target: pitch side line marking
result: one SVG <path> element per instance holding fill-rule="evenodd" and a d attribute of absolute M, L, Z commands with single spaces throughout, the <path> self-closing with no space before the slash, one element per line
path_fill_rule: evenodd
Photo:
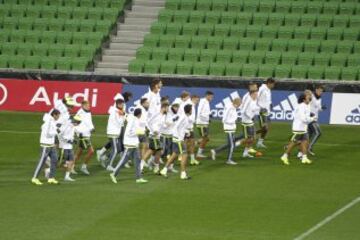
<path fill-rule="evenodd" d="M 304 239 L 328 223 L 334 219 L 338 216 L 345 212 L 345 211 L 349 209 L 360 202 L 360 196 L 359 196 L 343 207 L 339 209 L 335 212 L 324 219 L 320 222 L 316 224 L 316 225 L 309 229 L 305 232 L 293 239 L 296 240 L 302 240 Z"/>

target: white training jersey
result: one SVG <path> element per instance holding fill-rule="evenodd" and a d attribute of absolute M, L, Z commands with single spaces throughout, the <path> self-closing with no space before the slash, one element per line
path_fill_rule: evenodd
<path fill-rule="evenodd" d="M 293 113 L 294 118 L 292 126 L 292 130 L 295 132 L 307 132 L 308 126 L 309 123 L 315 120 L 315 118 L 314 117 L 310 117 L 310 106 L 309 104 L 301 103 L 302 104 L 298 104 Z"/>
<path fill-rule="evenodd" d="M 158 138 L 160 137 L 160 133 L 161 129 L 162 128 L 165 121 L 166 115 L 167 114 L 163 114 L 160 112 L 158 113 L 154 115 L 153 114 L 151 118 L 148 118 L 148 128 L 151 136 L 156 137 L 154 138 Z"/>
<path fill-rule="evenodd" d="M 107 126 L 107 134 L 111 136 L 118 137 L 120 134 L 122 126 L 123 127 L 125 119 L 125 115 L 121 115 L 121 111 L 115 107 L 111 106 L 109 110 L 109 114 Z"/>
<path fill-rule="evenodd" d="M 117 93 L 114 98 L 114 105 L 112 106 L 116 107 L 116 100 L 119 100 L 120 99 L 124 101 L 123 108 L 125 113 L 127 110 L 127 108 L 123 95 L 119 93 Z"/>
<path fill-rule="evenodd" d="M 161 108 L 161 98 L 160 93 L 155 93 L 150 90 L 149 91 L 149 92 L 145 94 L 142 98 L 146 98 L 147 99 L 149 103 L 148 116 L 150 118 L 154 115 L 160 112 Z"/>
<path fill-rule="evenodd" d="M 254 123 L 253 119 L 259 112 L 259 107 L 256 100 L 254 100 L 250 97 L 247 101 L 242 110 L 242 123 L 245 124 L 252 124 Z"/>
<path fill-rule="evenodd" d="M 148 116 L 148 112 L 143 106 L 139 104 L 136 108 L 142 109 L 141 110 L 141 118 L 139 120 L 139 127 L 141 130 L 141 131 L 145 133 L 146 128 L 147 124 Z"/>
<path fill-rule="evenodd" d="M 173 129 L 172 136 L 173 134 L 173 139 L 176 141 L 183 141 L 185 137 L 186 131 L 186 127 L 183 126 L 188 126 L 189 122 L 189 118 L 187 115 L 183 114 L 184 115 L 179 116 L 179 118 L 175 123 Z"/>
<path fill-rule="evenodd" d="M 200 124 L 207 125 L 209 124 L 210 116 L 211 112 L 210 105 L 209 101 L 205 98 L 201 98 L 199 102 L 199 103 L 196 120 L 196 124 Z"/>
<path fill-rule="evenodd" d="M 61 126 L 60 130 L 59 139 L 59 148 L 66 149 L 66 150 L 73 149 L 73 144 L 75 132 L 75 127 L 71 122 L 71 120 L 68 120 L 65 124 Z"/>
<path fill-rule="evenodd" d="M 316 118 L 318 118 L 320 110 L 321 112 L 322 110 L 322 100 L 320 96 L 320 98 L 316 98 L 316 97 L 313 93 L 312 98 L 312 100 L 309 105 L 310 105 L 310 109 L 311 113 L 313 113 Z"/>
<path fill-rule="evenodd" d="M 195 122 L 196 122 L 196 107 L 194 103 L 190 100 L 190 103 L 189 103 L 192 107 L 192 113 L 189 118 L 188 132 L 189 131 L 193 131 Z"/>
<path fill-rule="evenodd" d="M 138 147 L 139 145 L 139 139 L 138 134 L 137 134 L 140 128 L 141 121 L 142 120 L 138 118 L 131 114 L 129 114 L 127 118 L 127 123 L 124 134 L 124 138 L 123 142 L 126 148 L 127 147 Z"/>
<path fill-rule="evenodd" d="M 55 142 L 55 137 L 57 134 L 56 122 L 54 118 L 50 115 L 45 119 L 41 127 L 40 144 L 41 145 L 45 145 L 45 146 L 49 145 L 54 146 Z"/>
<path fill-rule="evenodd" d="M 177 120 L 179 119 L 179 115 L 178 114 L 173 112 L 171 108 L 170 108 L 168 113 L 167 113 L 165 118 L 164 123 L 162 126 L 161 130 L 161 134 L 168 135 L 168 136 L 172 135 L 173 129 Z"/>
<path fill-rule="evenodd" d="M 78 133 L 83 135 L 83 137 L 87 137 L 87 138 L 91 137 L 91 133 L 94 129 L 95 128 L 92 120 L 92 115 L 90 111 L 87 111 L 82 108 L 80 108 L 77 113 L 76 115 L 80 116 L 81 120 L 81 122 L 76 128 L 76 130 Z"/>
<path fill-rule="evenodd" d="M 55 109 L 59 111 L 60 112 L 60 116 L 58 120 L 57 119 L 56 124 L 65 124 L 68 119 L 70 119 L 70 114 L 68 110 L 68 109 L 65 104 L 64 104 L 62 99 L 55 101 L 54 106 L 48 113 L 44 114 L 43 119 L 44 122 L 48 120 L 48 118 L 51 118 L 51 112 Z"/>
<path fill-rule="evenodd" d="M 232 103 L 231 105 L 229 105 L 225 108 L 222 120 L 224 131 L 229 132 L 235 132 L 236 130 L 236 122 L 238 118 L 238 115 L 237 110 Z"/>
<path fill-rule="evenodd" d="M 271 91 L 265 83 L 260 86 L 258 94 L 257 103 L 260 108 L 268 110 L 267 111 L 268 116 L 270 113 L 270 107 L 272 103 Z"/>

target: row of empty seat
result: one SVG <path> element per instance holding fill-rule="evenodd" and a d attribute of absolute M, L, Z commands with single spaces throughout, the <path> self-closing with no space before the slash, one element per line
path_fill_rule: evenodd
<path fill-rule="evenodd" d="M 0 0 L 0 4 L 8 5 L 12 5 L 14 9 L 15 8 L 23 5 L 34 6 L 42 7 L 51 6 L 58 6 L 77 7 L 90 8 L 94 7 L 99 8 L 118 8 L 125 3 L 125 0 Z"/>

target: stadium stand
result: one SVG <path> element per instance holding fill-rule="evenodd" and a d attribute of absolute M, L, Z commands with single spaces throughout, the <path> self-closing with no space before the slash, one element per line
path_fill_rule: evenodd
<path fill-rule="evenodd" d="M 359 80 L 359 61 L 360 43 L 359 39 L 360 5 L 359 0 L 316 0 L 312 1 L 302 0 L 166 0 L 165 8 L 160 11 L 157 22 L 151 24 L 151 32 L 144 37 L 144 45 L 136 51 L 136 58 L 129 63 L 129 72 L 138 73 L 159 73 L 163 74 L 235 76 L 252 77 L 267 77 L 309 79 L 348 80 Z"/>
<path fill-rule="evenodd" d="M 85 71 L 92 63 L 95 55 L 100 51 L 102 42 L 108 37 L 110 31 L 115 24 L 120 14 L 122 14 L 126 0 L 0 0 L 0 68 L 15 68 L 36 69 Z"/>

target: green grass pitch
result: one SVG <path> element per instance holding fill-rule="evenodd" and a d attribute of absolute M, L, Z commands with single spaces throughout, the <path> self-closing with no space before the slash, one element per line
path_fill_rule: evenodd
<path fill-rule="evenodd" d="M 167 179 L 151 174 L 144 175 L 150 182 L 145 185 L 135 185 L 133 168 L 124 170 L 117 185 L 111 182 L 108 173 L 103 170 L 93 157 L 89 170 L 93 174 L 88 177 L 80 175 L 75 177 L 77 181 L 73 183 L 62 183 L 58 186 L 46 185 L 39 187 L 30 184 L 30 180 L 39 157 L 39 132 L 42 114 L 0 112 L 0 240 L 42 239 L 51 240 L 91 239 L 183 240 L 293 239 L 360 195 L 360 161 L 359 128 L 342 126 L 322 126 L 323 135 L 315 149 L 317 156 L 312 158 L 315 164 L 304 166 L 292 156 L 290 166 L 283 166 L 279 159 L 290 133 L 290 123 L 274 123 L 266 143 L 268 147 L 263 157 L 249 160 L 241 158 L 242 147 L 236 151 L 235 159 L 241 163 L 236 166 L 224 165 L 225 155 L 220 155 L 217 161 L 204 160 L 200 167 L 189 167 L 189 174 L 194 178 L 190 181 L 184 182 L 180 180 L 178 175 L 172 175 Z M 354 206 L 306 238 L 315 240 L 324 239 L 360 239 L 360 204 Z M 96 125 L 96 132 L 92 142 L 97 148 L 105 142 L 106 116 L 96 116 L 94 120 Z M 218 121 L 211 125 L 211 140 L 209 149 L 227 140 Z M 63 172 L 58 170 L 57 179 L 62 180 Z"/>

